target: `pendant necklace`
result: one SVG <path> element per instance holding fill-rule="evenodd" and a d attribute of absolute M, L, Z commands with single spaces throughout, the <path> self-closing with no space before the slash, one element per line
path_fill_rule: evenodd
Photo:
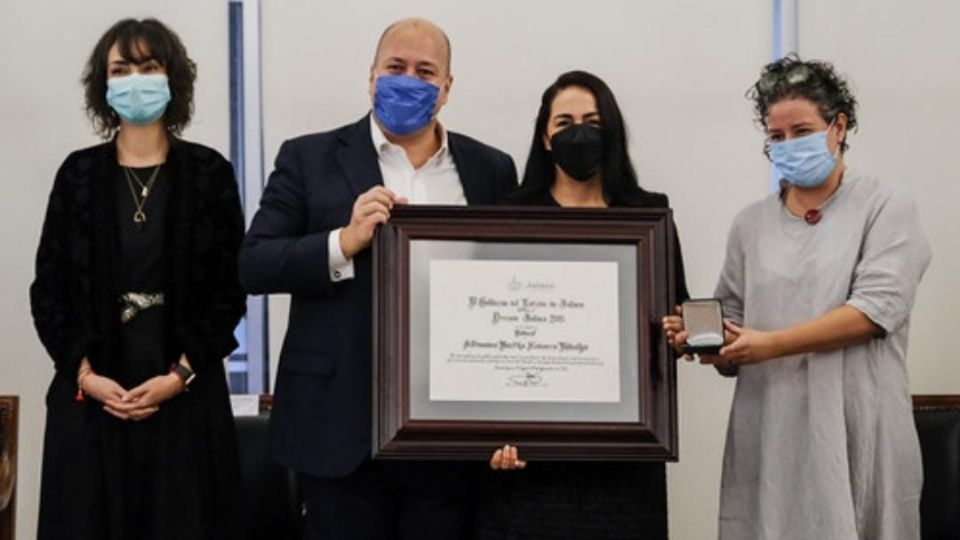
<path fill-rule="evenodd" d="M 146 223 L 147 217 L 144 211 L 145 204 L 147 199 L 150 194 L 158 176 L 159 171 L 162 164 L 155 167 L 147 181 L 143 182 L 132 169 L 126 166 L 122 167 L 132 197 L 136 208 L 132 219 L 137 229 L 142 231 Z M 139 196 L 135 187 L 134 182 L 140 187 Z"/>

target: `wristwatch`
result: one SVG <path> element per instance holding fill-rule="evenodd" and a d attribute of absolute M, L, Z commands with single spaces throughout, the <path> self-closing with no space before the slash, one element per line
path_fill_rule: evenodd
<path fill-rule="evenodd" d="M 196 377 L 195 372 L 184 364 L 177 362 L 171 368 L 171 372 L 175 374 L 180 378 L 184 385 L 184 390 L 189 389 L 190 385 Z"/>

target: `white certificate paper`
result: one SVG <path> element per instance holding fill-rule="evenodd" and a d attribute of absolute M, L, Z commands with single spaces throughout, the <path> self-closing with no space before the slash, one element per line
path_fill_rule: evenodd
<path fill-rule="evenodd" d="M 620 375 L 618 277 L 617 262 L 585 262 L 466 260 L 432 260 L 430 264 L 429 333 L 430 337 L 429 396 L 431 401 L 483 401 L 620 402 Z"/>

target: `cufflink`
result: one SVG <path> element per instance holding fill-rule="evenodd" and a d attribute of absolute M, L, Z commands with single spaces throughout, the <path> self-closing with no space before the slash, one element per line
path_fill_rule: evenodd
<path fill-rule="evenodd" d="M 338 279 L 341 278 L 341 273 L 339 270 L 335 270 L 333 274 L 334 274 L 334 277 Z"/>

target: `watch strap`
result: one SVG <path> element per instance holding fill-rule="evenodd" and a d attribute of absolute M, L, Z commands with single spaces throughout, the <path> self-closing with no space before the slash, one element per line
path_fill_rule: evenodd
<path fill-rule="evenodd" d="M 185 365 L 178 362 L 171 367 L 171 372 L 177 375 L 183 383 L 185 388 L 188 388 L 196 377 L 196 375 L 194 371 Z"/>

